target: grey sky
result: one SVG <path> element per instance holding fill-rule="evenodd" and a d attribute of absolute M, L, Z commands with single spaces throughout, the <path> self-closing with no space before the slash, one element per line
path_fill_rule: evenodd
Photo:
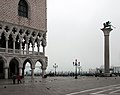
<path fill-rule="evenodd" d="M 81 63 L 83 70 L 87 70 L 93 68 L 99 67 L 103 65 L 104 59 L 104 37 L 103 32 L 99 29 L 103 28 L 103 23 L 109 20 L 117 28 L 114 28 L 112 32 L 110 34 L 110 65 L 113 66 L 120 66 L 120 43 L 119 45 L 120 37 L 120 10 L 119 12 L 120 6 L 120 0 L 47 0 L 47 9 L 48 27 L 47 42 L 46 55 L 47 55 L 49 59 L 48 64 L 48 71 L 53 70 L 53 63 L 57 63 L 59 67 L 58 68 L 57 70 L 62 71 L 74 71 L 73 62 L 77 58 Z"/>

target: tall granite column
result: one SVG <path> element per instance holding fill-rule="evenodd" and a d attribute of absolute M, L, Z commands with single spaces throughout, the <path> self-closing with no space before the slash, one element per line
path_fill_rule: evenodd
<path fill-rule="evenodd" d="M 110 72 L 109 69 L 109 63 L 110 65 L 109 60 L 109 35 L 110 33 L 113 29 L 110 27 L 105 27 L 101 29 L 103 31 L 104 35 L 104 72 L 106 76 L 108 76 Z"/>

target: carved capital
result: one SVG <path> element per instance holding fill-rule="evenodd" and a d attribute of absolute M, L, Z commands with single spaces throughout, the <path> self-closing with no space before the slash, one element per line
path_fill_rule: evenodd
<path fill-rule="evenodd" d="M 8 40 L 9 40 L 9 32 L 4 32 L 5 36 L 5 39 Z"/>
<path fill-rule="evenodd" d="M 41 44 L 44 48 L 46 45 L 46 41 L 47 40 L 43 39 Z"/>
<path fill-rule="evenodd" d="M 12 37 L 14 42 L 16 41 L 16 34 L 12 33 Z"/>
<path fill-rule="evenodd" d="M 29 36 L 27 36 L 25 37 L 26 43 L 29 43 Z"/>
<path fill-rule="evenodd" d="M 39 42 L 43 39 L 42 35 L 41 37 L 37 37 L 37 43 L 41 43 Z"/>
<path fill-rule="evenodd" d="M 35 44 L 35 37 L 31 37 L 32 44 Z"/>

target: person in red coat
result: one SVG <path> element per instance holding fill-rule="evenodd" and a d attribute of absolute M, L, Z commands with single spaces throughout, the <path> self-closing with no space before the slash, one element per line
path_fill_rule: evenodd
<path fill-rule="evenodd" d="M 19 74 L 18 73 L 17 80 L 18 84 L 21 83 L 21 78 Z"/>

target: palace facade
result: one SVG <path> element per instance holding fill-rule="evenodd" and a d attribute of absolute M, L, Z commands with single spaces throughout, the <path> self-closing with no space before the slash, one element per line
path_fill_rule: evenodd
<path fill-rule="evenodd" d="M 12 77 L 12 75 L 17 74 L 15 75 L 21 74 L 19 75 L 24 76 L 25 71 L 24 73 L 26 63 L 29 62 L 30 64 L 32 76 L 32 78 L 34 78 L 34 74 L 35 64 L 38 62 L 40 62 L 42 71 L 42 75 L 44 76 L 46 68 L 47 68 L 48 60 L 46 56 L 45 55 L 46 39 L 47 27 L 46 4 L 46 0 L 0 0 L 0 78 L 7 79 Z"/>

